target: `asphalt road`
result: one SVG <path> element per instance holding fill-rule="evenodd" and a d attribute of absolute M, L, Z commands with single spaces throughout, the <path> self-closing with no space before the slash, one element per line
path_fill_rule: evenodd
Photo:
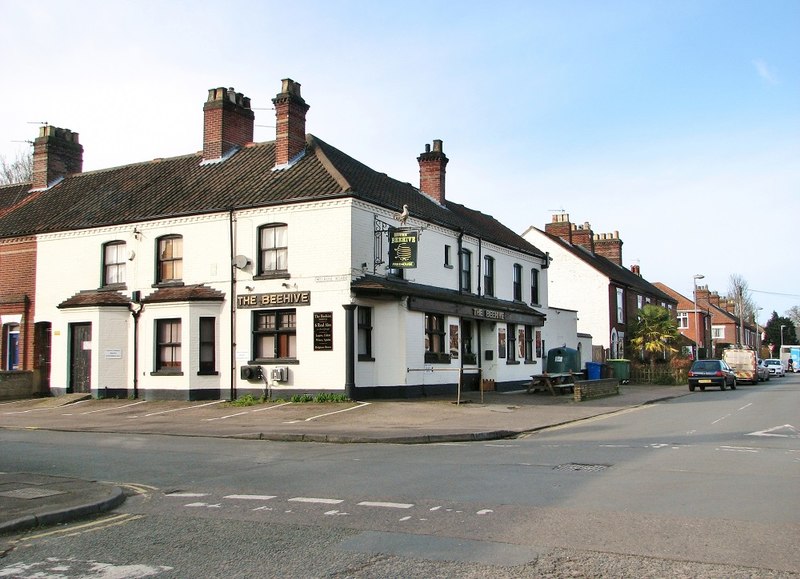
<path fill-rule="evenodd" d="M 0 431 L 0 469 L 96 478 L 126 485 L 132 496 L 115 512 L 91 522 L 12 537 L 0 567 L 0 577 L 298 577 L 560 577 L 591 576 L 796 577 L 800 570 L 800 441 L 797 430 L 800 375 L 725 392 L 708 391 L 506 441 L 412 445 L 337 445 L 155 436 L 25 431 Z"/>

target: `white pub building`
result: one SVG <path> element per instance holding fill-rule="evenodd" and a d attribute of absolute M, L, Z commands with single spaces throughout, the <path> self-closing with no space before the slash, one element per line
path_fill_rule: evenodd
<path fill-rule="evenodd" d="M 0 189 L 20 199 L 0 214 L 0 242 L 35 239 L 35 305 L 30 312 L 41 331 L 39 350 L 49 351 L 49 389 L 51 393 L 89 392 L 99 397 L 199 400 L 264 394 L 286 397 L 296 393 L 337 392 L 356 398 L 425 396 L 477 388 L 479 378 L 494 380 L 497 389 L 517 389 L 543 370 L 548 338 L 556 347 L 566 334 L 575 339 L 575 312 L 565 311 L 566 325 L 546 333 L 548 255 L 487 215 L 445 199 L 445 170 L 448 160 L 438 139 L 419 156 L 420 187 L 389 178 L 305 131 L 307 105 L 296 82 L 286 78 L 276 98 L 276 140 L 253 144 L 254 115 L 249 99 L 231 89 L 210 89 L 204 108 L 204 139 L 202 152 L 84 173 L 78 135 L 66 129 L 43 127 L 34 147 L 35 176 L 43 185 Z"/>

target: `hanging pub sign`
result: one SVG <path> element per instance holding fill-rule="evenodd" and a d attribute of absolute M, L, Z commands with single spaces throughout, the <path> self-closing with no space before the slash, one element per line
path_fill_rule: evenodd
<path fill-rule="evenodd" d="M 417 256 L 418 231 L 414 230 L 400 229 L 391 229 L 389 232 L 389 269 L 416 268 Z"/>

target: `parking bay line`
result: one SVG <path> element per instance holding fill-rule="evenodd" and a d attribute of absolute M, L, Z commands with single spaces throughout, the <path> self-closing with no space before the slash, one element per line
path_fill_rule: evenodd
<path fill-rule="evenodd" d="M 293 402 L 285 402 L 283 403 L 263 408 L 243 411 L 232 414 L 219 417 L 210 418 L 204 419 L 207 421 L 223 420 L 225 419 L 252 413 L 260 412 L 269 410 L 290 404 Z"/>
<path fill-rule="evenodd" d="M 348 408 L 340 410 L 322 414 L 310 417 L 302 420 L 308 422 L 320 418 L 340 413 L 346 412 L 352 410 L 359 409 L 371 404 L 372 403 L 366 402 L 359 402 L 358 405 Z M 289 421 L 283 423 L 290 424 L 300 422 L 298 419 L 294 421 Z"/>
<path fill-rule="evenodd" d="M 162 414 L 192 409 L 218 404 L 226 401 L 224 400 L 218 400 L 207 403 L 194 406 L 190 406 L 171 409 L 158 412 L 149 413 L 144 415 L 144 417 L 148 417 Z"/>
<path fill-rule="evenodd" d="M 142 404 L 148 402 L 143 400 L 144 401 L 140 401 L 120 406 L 116 406 L 112 408 L 105 408 L 84 412 L 79 414 L 83 415 L 101 412 L 110 411 L 126 408 L 137 405 Z"/>

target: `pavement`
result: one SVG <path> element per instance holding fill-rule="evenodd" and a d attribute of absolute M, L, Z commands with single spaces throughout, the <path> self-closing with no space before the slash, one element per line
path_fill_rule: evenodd
<path fill-rule="evenodd" d="M 575 402 L 570 395 L 553 395 L 541 392 L 467 392 L 458 397 L 315 404 L 280 402 L 237 407 L 225 401 L 202 401 L 196 402 L 93 399 L 87 395 L 75 394 L 56 397 L 0 402 L 0 429 L 213 437 L 271 441 L 294 441 L 328 443 L 362 443 L 417 444 L 444 442 L 493 440 L 517 437 L 552 427 L 588 419 L 690 394 L 686 386 L 668 386 L 623 384 L 618 395 Z M 111 483 L 31 473 L 0 472 L 0 535 L 37 527 L 63 523 L 109 511 L 125 501 L 125 491 Z"/>

